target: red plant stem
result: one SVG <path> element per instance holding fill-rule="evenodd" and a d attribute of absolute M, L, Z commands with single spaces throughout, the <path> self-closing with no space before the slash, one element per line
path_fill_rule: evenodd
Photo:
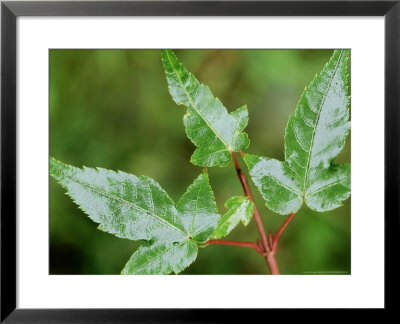
<path fill-rule="evenodd" d="M 232 152 L 231 151 L 237 173 L 245 194 L 253 202 L 254 206 L 254 217 L 262 240 L 263 246 L 265 251 L 269 252 L 271 251 L 264 228 L 259 212 L 256 205 L 250 188 L 247 181 L 246 175 L 242 172 L 236 156 L 234 152 Z"/>
<path fill-rule="evenodd" d="M 278 243 L 278 241 L 280 237 L 283 232 L 295 215 L 297 213 L 291 213 L 284 222 L 273 237 L 273 243 L 272 250 L 275 250 L 275 252 L 277 251 Z"/>
<path fill-rule="evenodd" d="M 279 275 L 280 273 L 275 256 L 275 252 L 271 252 L 266 256 L 266 260 L 270 269 L 272 275 Z"/>
<path fill-rule="evenodd" d="M 260 254 L 264 256 L 266 260 L 272 275 L 279 275 L 280 273 L 277 262 L 275 256 L 278 249 L 278 242 L 281 235 L 296 213 L 290 214 L 278 230 L 274 236 L 270 231 L 267 237 L 261 218 L 256 205 L 250 188 L 247 181 L 246 175 L 242 172 L 236 156 L 234 152 L 231 152 L 239 180 L 242 186 L 245 195 L 253 202 L 254 206 L 254 216 L 262 241 L 263 242 L 257 241 L 257 243 L 242 242 L 226 241 L 217 240 L 205 242 L 219 242 L 213 244 L 224 244 L 246 246 L 250 247 L 254 249 Z M 243 158 L 243 152 L 241 152 L 242 156 Z"/>
<path fill-rule="evenodd" d="M 256 242 L 256 243 L 258 247 L 262 250 L 264 250 L 264 248 L 262 243 L 258 238 Z"/>
<path fill-rule="evenodd" d="M 259 254 L 264 255 L 263 249 L 262 251 L 257 244 L 252 242 L 243 242 L 237 241 L 219 240 L 209 240 L 204 243 L 205 245 L 208 244 L 212 244 L 231 245 L 238 246 L 249 247 L 257 251 Z"/>
<path fill-rule="evenodd" d="M 271 248 L 272 251 L 273 243 L 273 237 L 271 231 L 269 231 L 268 234 L 268 242 Z"/>
<path fill-rule="evenodd" d="M 296 213 L 291 213 L 284 222 L 278 230 L 275 235 L 272 236 L 271 232 L 269 232 L 269 238 L 271 246 L 271 252 L 267 253 L 266 254 L 266 259 L 269 267 L 271 271 L 271 274 L 276 275 L 280 274 L 278 266 L 276 261 L 275 254 L 277 253 L 278 249 L 278 242 L 281 235 L 290 222 L 293 218 Z"/>

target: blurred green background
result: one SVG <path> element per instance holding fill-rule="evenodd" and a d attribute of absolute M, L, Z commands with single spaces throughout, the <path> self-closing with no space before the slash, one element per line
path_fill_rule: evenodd
<path fill-rule="evenodd" d="M 77 166 L 100 167 L 153 177 L 176 202 L 202 169 L 188 162 L 195 146 L 186 137 L 182 121 L 186 108 L 175 104 L 169 96 L 159 50 L 50 50 L 50 155 L 64 162 Z M 333 50 L 175 50 L 176 54 L 183 64 L 222 101 L 229 112 L 247 103 L 249 112 L 249 124 L 246 130 L 252 142 L 246 152 L 284 160 L 284 132 L 289 115 L 293 113 L 302 92 L 329 59 Z M 97 225 L 81 212 L 64 193 L 64 189 L 51 178 L 50 183 L 50 274 L 119 274 L 139 243 L 118 238 L 96 229 Z M 277 260 L 282 274 L 339 273 L 350 273 L 350 198 L 342 207 L 330 212 L 318 213 L 303 206 L 281 237 Z M 213 245 L 200 249 L 197 260 L 182 274 L 268 274 L 265 260 L 251 249 L 239 247 Z M 242 190 L 232 163 L 226 168 L 209 168 L 210 179 L 221 215 L 225 212 L 224 202 L 233 195 L 242 195 Z M 258 190 L 251 184 L 265 227 L 275 232 L 284 220 L 283 216 L 274 213 L 266 208 Z M 241 225 L 225 239 L 252 241 L 259 237 L 254 220 L 246 228 Z M 336 161 L 340 163 L 350 162 L 350 137 L 345 148 Z M 240 161 L 243 169 L 247 172 L 244 162 Z"/>

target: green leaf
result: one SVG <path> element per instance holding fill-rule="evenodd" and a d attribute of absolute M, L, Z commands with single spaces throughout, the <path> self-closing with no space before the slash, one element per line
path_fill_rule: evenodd
<path fill-rule="evenodd" d="M 191 162 L 196 165 L 203 166 L 225 166 L 229 164 L 232 159 L 231 152 L 236 152 L 246 149 L 249 145 L 248 135 L 243 132 L 248 122 L 248 114 L 247 107 L 243 106 L 230 114 L 218 98 L 215 98 L 208 87 L 202 84 L 190 73 L 185 69 L 171 50 L 161 50 L 162 58 L 170 93 L 174 101 L 179 105 L 183 105 L 187 107 L 187 112 L 184 117 L 184 123 L 187 135 L 197 147 L 191 158 Z"/>
<path fill-rule="evenodd" d="M 203 172 L 193 183 L 181 197 L 177 205 L 177 210 L 179 214 L 186 232 L 193 239 L 197 242 L 205 242 L 214 233 L 219 217 L 213 191 L 209 183 L 208 173 Z"/>
<path fill-rule="evenodd" d="M 250 172 L 251 177 L 266 201 L 267 207 L 280 214 L 287 214 L 298 211 L 304 201 L 312 209 L 319 211 L 327 211 L 341 206 L 343 201 L 350 196 L 350 164 L 337 165 L 332 163 L 345 145 L 345 139 L 350 129 L 349 112 L 350 101 L 349 92 L 349 77 L 347 69 L 350 54 L 350 50 L 335 50 L 329 62 L 304 91 L 296 108 L 295 115 L 290 117 L 286 128 L 285 141 L 285 162 L 269 158 L 252 155 L 245 155 L 245 160 Z"/>
<path fill-rule="evenodd" d="M 99 168 L 95 169 L 87 168 L 80 169 L 50 158 L 50 174 L 66 189 L 68 194 L 79 207 L 94 221 L 99 224 L 99 229 L 113 234 L 119 237 L 134 240 L 144 240 L 149 242 L 135 253 L 124 270 L 129 269 L 134 273 L 137 265 L 137 272 L 146 273 L 144 261 L 151 258 L 154 262 L 148 263 L 148 274 L 160 270 L 160 274 L 182 269 L 194 261 L 198 250 L 193 248 L 193 244 L 202 243 L 213 235 L 219 218 L 213 192 L 206 172 L 202 172 L 181 198 L 177 206 L 162 188 L 153 180 L 144 176 L 138 177 L 120 171 L 116 172 Z M 165 266 L 156 266 L 157 262 L 166 262 Z M 188 259 L 184 259 L 185 254 Z"/>
<path fill-rule="evenodd" d="M 148 246 L 143 245 L 133 254 L 121 273 L 122 274 L 167 274 L 173 272 L 177 274 L 182 271 L 192 263 L 194 262 L 197 256 L 198 250 L 197 244 L 190 240 L 184 240 L 181 242 L 170 242 L 159 244 L 158 243 Z"/>
<path fill-rule="evenodd" d="M 220 218 L 218 225 L 213 237 L 215 239 L 219 239 L 226 236 L 241 222 L 242 222 L 244 226 L 247 226 L 251 219 L 253 214 L 254 208 L 254 204 L 246 197 L 231 197 L 224 205 L 229 209 L 227 213 Z"/>

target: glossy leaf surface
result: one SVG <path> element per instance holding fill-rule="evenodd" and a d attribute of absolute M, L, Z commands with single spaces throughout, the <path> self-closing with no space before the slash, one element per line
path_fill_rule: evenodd
<path fill-rule="evenodd" d="M 161 244 L 157 243 L 150 246 L 142 245 L 131 257 L 120 274 L 159 274 L 178 273 L 182 271 L 192 263 L 194 262 L 197 256 L 198 249 L 197 244 L 190 240 L 187 239 L 180 242 L 167 242 Z"/>
<path fill-rule="evenodd" d="M 248 114 L 247 107 L 243 106 L 230 114 L 218 98 L 215 98 L 208 87 L 200 83 L 194 76 L 185 69 L 171 50 L 161 50 L 162 58 L 170 93 L 174 101 L 179 105 L 183 105 L 187 107 L 187 112 L 184 117 L 184 124 L 187 135 L 197 147 L 191 158 L 191 163 L 201 166 L 227 166 L 232 159 L 231 152 L 237 152 L 248 147 L 249 143 L 248 135 L 243 132 L 248 122 Z"/>
<path fill-rule="evenodd" d="M 214 194 L 210 185 L 207 172 L 203 172 L 193 183 L 181 197 L 177 205 L 177 210 L 179 214 L 179 217 L 182 221 L 186 233 L 197 242 L 204 242 L 214 233 L 219 217 L 215 200 Z"/>
<path fill-rule="evenodd" d="M 254 211 L 254 206 L 252 202 L 246 197 L 231 197 L 224 205 L 229 209 L 227 213 L 222 216 L 219 221 L 213 237 L 215 239 L 219 239 L 226 236 L 241 222 L 242 222 L 244 226 L 247 226 L 251 219 Z"/>
<path fill-rule="evenodd" d="M 99 229 L 113 234 L 119 237 L 134 240 L 145 240 L 149 242 L 135 253 L 124 270 L 129 269 L 136 273 L 166 273 L 182 269 L 194 261 L 198 251 L 192 246 L 207 240 L 214 232 L 219 218 L 217 211 L 214 195 L 206 172 L 202 172 L 184 194 L 176 207 L 172 200 L 162 188 L 153 180 L 144 176 L 138 177 L 120 171 L 116 172 L 104 169 L 78 168 L 65 164 L 52 158 L 50 158 L 50 174 L 66 189 L 68 194 L 79 207 L 94 221 L 99 224 Z M 166 263 L 161 266 L 157 266 L 157 262 Z M 144 262 L 151 259 L 153 262 Z"/>
<path fill-rule="evenodd" d="M 294 116 L 290 117 L 286 128 L 285 141 L 285 161 L 283 162 L 273 159 L 251 155 L 245 155 L 245 160 L 250 172 L 251 177 L 266 201 L 267 207 L 280 214 L 287 214 L 298 211 L 304 201 L 312 209 L 319 211 L 327 211 L 341 206 L 343 200 L 347 199 L 350 194 L 350 164 L 337 165 L 332 163 L 345 145 L 345 139 L 350 129 L 349 112 L 350 103 L 348 66 L 350 55 L 349 50 L 335 50 L 330 60 L 304 91 L 297 106 Z"/>

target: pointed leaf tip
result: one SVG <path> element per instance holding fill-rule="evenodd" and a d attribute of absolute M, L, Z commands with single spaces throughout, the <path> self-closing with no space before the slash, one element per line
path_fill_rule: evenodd
<path fill-rule="evenodd" d="M 325 211 L 333 209 L 341 205 L 342 201 L 350 197 L 350 165 L 333 165 L 333 161 L 343 149 L 350 128 L 349 115 L 350 100 L 349 93 L 348 63 L 350 58 L 350 50 L 335 50 L 330 60 L 304 91 L 296 108 L 295 114 L 289 118 L 285 134 L 285 162 L 263 157 L 245 155 L 244 159 L 248 167 L 253 181 L 260 191 L 266 202 L 267 207 L 278 213 L 287 214 L 298 211 L 304 201 L 312 209 L 319 211 Z"/>
<path fill-rule="evenodd" d="M 208 87 L 202 84 L 189 72 L 185 69 L 171 50 L 162 50 L 161 54 L 170 94 L 175 102 L 179 105 L 183 105 L 187 107 L 187 112 L 184 117 L 184 122 L 186 133 L 189 138 L 197 147 L 191 158 L 191 163 L 201 166 L 225 166 L 229 164 L 232 158 L 231 151 L 236 152 L 246 149 L 249 145 L 248 135 L 242 131 L 247 126 L 248 118 L 247 106 L 244 106 L 231 113 L 229 113 L 218 98 L 215 98 Z"/>
<path fill-rule="evenodd" d="M 163 274 L 173 272 L 177 273 L 181 271 L 193 262 L 197 255 L 197 243 L 207 240 L 214 233 L 219 217 L 213 192 L 209 182 L 208 174 L 203 171 L 188 188 L 176 206 L 164 190 L 153 180 L 145 176 L 138 177 L 122 172 L 116 172 L 100 168 L 86 168 L 80 169 L 50 158 L 50 174 L 66 189 L 68 194 L 81 210 L 97 223 L 100 230 L 113 234 L 119 237 L 134 240 L 142 240 L 148 242 L 135 252 L 122 273 L 128 274 L 133 273 Z"/>

